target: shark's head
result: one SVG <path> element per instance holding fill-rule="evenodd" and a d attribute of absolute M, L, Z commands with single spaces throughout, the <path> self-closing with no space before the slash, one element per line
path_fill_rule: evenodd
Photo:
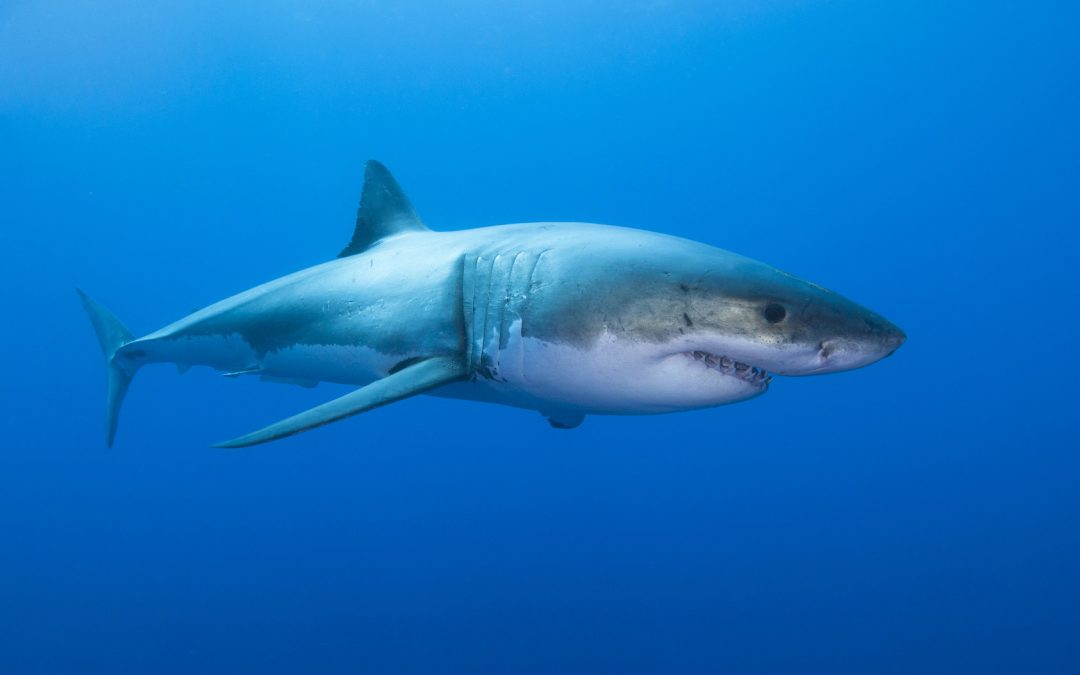
<path fill-rule="evenodd" d="M 680 291 L 686 296 L 683 337 L 675 342 L 708 354 L 723 356 L 773 374 L 794 376 L 837 372 L 866 366 L 892 354 L 907 339 L 903 331 L 882 316 L 834 292 L 744 257 L 729 267 L 694 276 L 679 283 Z"/>
<path fill-rule="evenodd" d="M 556 317 L 564 335 L 582 326 L 581 342 L 599 334 L 604 352 L 620 362 L 603 371 L 611 388 L 626 393 L 627 400 L 651 401 L 657 411 L 713 405 L 751 398 L 765 391 L 773 375 L 796 376 L 837 372 L 866 366 L 894 353 L 906 339 L 903 331 L 882 316 L 831 291 L 751 259 L 705 245 L 668 237 L 620 241 L 609 235 L 603 252 L 583 248 L 577 269 L 594 268 L 572 301 L 564 302 Z"/>
<path fill-rule="evenodd" d="M 670 285 L 666 294 L 668 339 L 656 345 L 727 377 L 741 381 L 748 396 L 764 391 L 773 375 L 797 376 L 838 372 L 863 367 L 893 354 L 906 340 L 904 332 L 884 317 L 836 293 L 756 261 L 725 252 L 686 259 L 669 271 Z"/>

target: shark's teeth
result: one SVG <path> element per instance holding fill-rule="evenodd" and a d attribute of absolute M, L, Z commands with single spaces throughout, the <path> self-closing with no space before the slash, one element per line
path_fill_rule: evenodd
<path fill-rule="evenodd" d="M 760 387 L 767 387 L 773 376 L 763 369 L 736 361 L 726 356 L 719 356 L 703 351 L 694 351 L 686 353 L 694 360 L 701 362 L 709 368 Z"/>

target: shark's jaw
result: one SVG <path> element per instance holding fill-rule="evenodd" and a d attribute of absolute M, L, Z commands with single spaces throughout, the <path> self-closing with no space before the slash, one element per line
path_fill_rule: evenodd
<path fill-rule="evenodd" d="M 682 352 L 689 358 L 707 368 L 713 370 L 723 376 L 735 378 L 753 386 L 763 393 L 767 388 L 772 379 L 772 375 L 765 369 L 738 361 L 727 356 L 719 356 L 706 351 L 694 351 Z"/>

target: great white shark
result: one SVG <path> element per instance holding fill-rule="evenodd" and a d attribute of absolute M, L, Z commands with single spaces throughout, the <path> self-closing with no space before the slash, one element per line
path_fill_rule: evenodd
<path fill-rule="evenodd" d="M 210 366 L 229 376 L 246 376 L 309 385 L 325 381 L 359 386 L 346 395 L 217 446 L 243 447 L 281 438 L 422 393 L 508 405 L 539 411 L 556 428 L 574 428 L 589 414 L 626 415 L 676 412 L 742 401 L 765 393 L 774 375 L 796 376 L 843 371 L 871 364 L 895 352 L 906 335 L 885 318 L 833 292 L 749 258 L 694 241 L 641 230 L 583 223 L 525 223 L 436 233 L 425 226 L 385 166 L 368 161 L 353 238 L 337 258 L 252 288 L 196 312 L 138 339 L 105 308 L 79 290 L 107 362 L 106 440 L 112 446 L 121 403 L 136 370 L 149 363 L 172 362 L 182 370 L 194 365 Z"/>

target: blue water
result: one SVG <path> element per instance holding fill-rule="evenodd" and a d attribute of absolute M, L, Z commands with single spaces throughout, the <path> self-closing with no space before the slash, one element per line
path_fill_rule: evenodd
<path fill-rule="evenodd" d="M 0 673 L 1080 673 L 1080 452 L 1076 438 L 1080 111 L 1078 13 L 1070 3 L 812 2 L 371 2 L 173 3 L 32 3 L 0 4 L 0 169 L 4 375 L 0 462 Z M 147 332 L 232 293 L 332 257 L 349 241 L 365 158 L 387 163 L 429 225 L 440 230 L 534 220 L 585 220 L 658 230 L 733 249 L 832 288 L 888 316 L 910 335 L 898 354 L 864 371 L 775 382 L 767 396 L 726 408 L 658 417 L 590 418 L 577 431 L 555 431 L 533 412 L 422 397 L 271 445 L 226 452 L 208 446 L 346 392 L 224 379 L 207 369 L 144 368 L 127 398 L 115 449 L 103 448 L 104 374 L 98 346 L 73 289 L 82 286 L 138 332 Z"/>

